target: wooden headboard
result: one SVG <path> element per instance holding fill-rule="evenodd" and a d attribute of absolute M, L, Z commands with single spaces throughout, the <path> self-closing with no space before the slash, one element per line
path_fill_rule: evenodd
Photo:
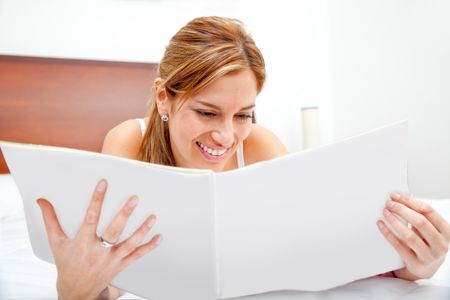
<path fill-rule="evenodd" d="M 151 92 L 152 82 L 156 74 L 156 64 L 91 61 L 7 56 L 0 56 L 0 140 L 67 147 L 92 151 L 100 151 L 105 134 L 113 127 L 126 119 L 143 117 L 147 111 L 147 105 Z M 8 169 L 0 151 L 0 173 L 7 173 Z"/>

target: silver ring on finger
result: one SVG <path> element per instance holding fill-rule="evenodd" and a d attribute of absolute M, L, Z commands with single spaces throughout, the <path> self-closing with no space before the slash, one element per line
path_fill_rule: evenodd
<path fill-rule="evenodd" d="M 100 235 L 99 239 L 101 248 L 102 247 L 105 248 L 109 248 L 113 247 L 116 243 L 113 243 L 109 242 L 102 237 Z"/>

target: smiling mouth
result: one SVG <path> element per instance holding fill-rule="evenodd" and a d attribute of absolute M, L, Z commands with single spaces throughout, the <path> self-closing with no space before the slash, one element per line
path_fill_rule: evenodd
<path fill-rule="evenodd" d="M 197 145 L 200 149 L 203 155 L 204 154 L 207 158 L 218 159 L 219 159 L 225 156 L 226 153 L 228 152 L 229 148 L 219 149 L 214 149 L 210 148 L 198 141 L 196 143 Z"/>

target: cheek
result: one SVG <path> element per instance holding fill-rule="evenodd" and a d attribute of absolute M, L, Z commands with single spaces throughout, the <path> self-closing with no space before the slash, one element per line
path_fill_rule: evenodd
<path fill-rule="evenodd" d="M 202 120 L 194 119 L 185 127 L 188 127 L 189 135 L 189 137 L 191 140 L 199 137 L 210 131 L 210 126 L 203 121 Z"/>
<path fill-rule="evenodd" d="M 252 126 L 251 124 L 247 124 L 249 125 L 241 126 L 244 128 L 239 128 L 241 129 L 237 131 L 237 136 L 240 142 L 244 140 L 249 136 L 251 132 Z"/>
<path fill-rule="evenodd" d="M 174 142 L 190 143 L 194 140 L 208 131 L 208 127 L 202 121 L 195 118 L 185 118 L 187 119 L 177 120 L 173 123 L 177 126 L 173 126 L 173 132 L 170 132 L 171 136 L 176 137 L 176 141 Z"/>

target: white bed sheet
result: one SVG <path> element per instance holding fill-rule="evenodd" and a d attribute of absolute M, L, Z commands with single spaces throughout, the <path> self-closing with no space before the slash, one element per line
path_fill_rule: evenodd
<path fill-rule="evenodd" d="M 0 299 L 57 299 L 55 287 L 56 271 L 54 266 L 38 259 L 33 255 L 27 232 L 21 199 L 11 175 L 0 175 Z M 450 258 L 443 265 L 433 278 L 416 282 L 410 282 L 398 279 L 374 277 L 357 281 L 344 286 L 321 292 L 281 291 L 243 297 L 234 299 L 262 300 L 325 299 L 329 300 L 334 299 L 397 299 L 450 299 Z M 450 221 L 450 199 L 430 201 L 433 206 L 437 209 Z M 138 299 L 140 298 L 126 293 L 121 299 Z"/>

